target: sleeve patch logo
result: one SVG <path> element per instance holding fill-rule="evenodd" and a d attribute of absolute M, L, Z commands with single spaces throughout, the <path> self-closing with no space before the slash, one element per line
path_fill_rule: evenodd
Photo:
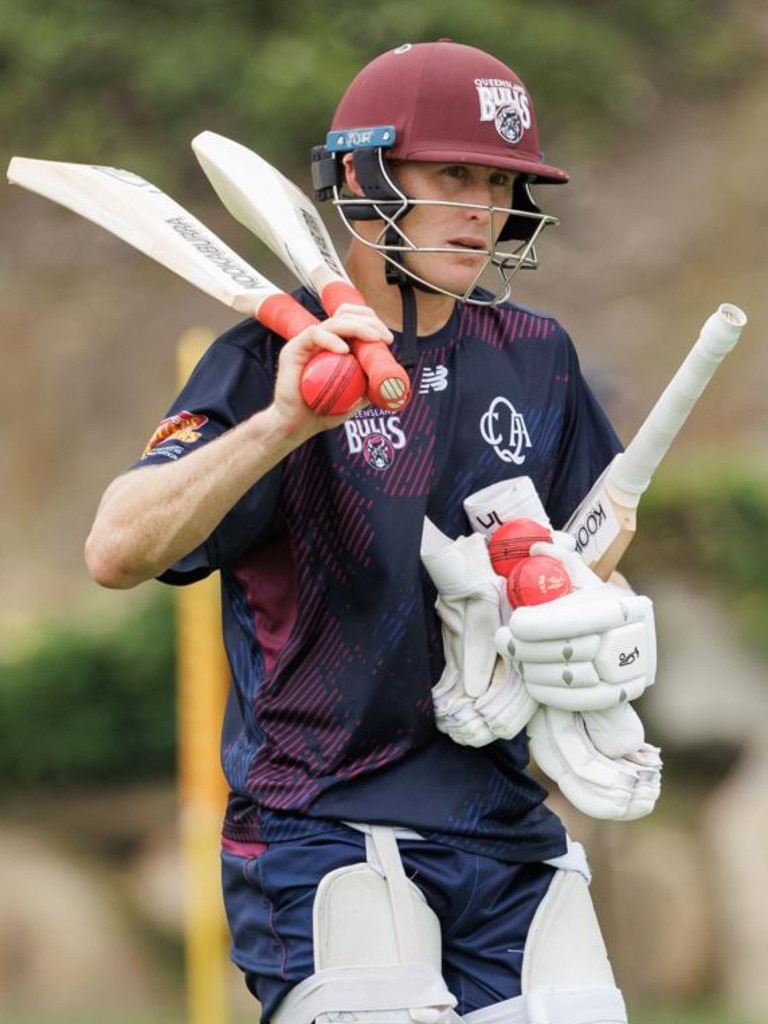
<path fill-rule="evenodd" d="M 201 436 L 199 429 L 208 422 L 208 417 L 183 411 L 175 415 L 162 420 L 147 444 L 142 457 L 146 457 L 160 445 L 170 440 L 180 443 L 193 443 L 199 440 Z"/>

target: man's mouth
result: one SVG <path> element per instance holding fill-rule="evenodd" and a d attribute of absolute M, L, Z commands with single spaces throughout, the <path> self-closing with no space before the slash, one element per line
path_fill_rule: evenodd
<path fill-rule="evenodd" d="M 460 236 L 448 240 L 448 247 L 453 248 L 467 250 L 475 252 L 480 251 L 485 249 L 485 244 L 484 240 L 477 239 L 472 237 Z"/>

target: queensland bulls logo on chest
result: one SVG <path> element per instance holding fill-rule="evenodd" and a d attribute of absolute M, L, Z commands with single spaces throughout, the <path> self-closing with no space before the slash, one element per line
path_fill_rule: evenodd
<path fill-rule="evenodd" d="M 380 434 L 375 434 L 366 438 L 363 443 L 362 451 L 366 461 L 372 468 L 382 471 L 388 469 L 394 459 L 394 449 L 391 443 L 387 438 Z"/>
<path fill-rule="evenodd" d="M 376 408 L 363 411 L 344 423 L 344 429 L 350 454 L 361 454 L 370 467 L 379 471 L 386 471 L 395 462 L 396 451 L 405 447 L 406 436 L 400 425 L 400 417 L 386 415 Z"/>

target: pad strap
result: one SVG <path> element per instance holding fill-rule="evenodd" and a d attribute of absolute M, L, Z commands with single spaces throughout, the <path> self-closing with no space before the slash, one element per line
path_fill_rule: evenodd
<path fill-rule="evenodd" d="M 379 865 L 386 880 L 392 911 L 399 953 L 402 962 L 407 963 L 416 962 L 420 959 L 417 938 L 418 933 L 414 908 L 414 903 L 397 844 L 394 831 L 391 827 L 372 825 L 366 836 L 367 861 L 374 866 Z"/>
<path fill-rule="evenodd" d="M 621 992 L 615 988 L 595 988 L 591 989 L 536 991 L 468 1013 L 462 1019 L 465 1024 L 627 1024 L 627 1011 Z"/>
<path fill-rule="evenodd" d="M 271 1019 L 271 1024 L 312 1024 L 320 1014 L 333 1013 L 362 1014 L 369 1020 L 371 1011 L 384 1011 L 392 1015 L 386 1019 L 407 1021 L 411 1019 L 403 1007 L 431 1009 L 445 1004 L 451 998 L 439 973 L 430 965 L 423 963 L 407 963 L 397 965 L 342 967 L 320 970 L 295 986 L 282 1001 Z M 461 1019 L 452 1010 L 446 1009 L 439 1016 L 440 1024 L 457 1024 Z"/>

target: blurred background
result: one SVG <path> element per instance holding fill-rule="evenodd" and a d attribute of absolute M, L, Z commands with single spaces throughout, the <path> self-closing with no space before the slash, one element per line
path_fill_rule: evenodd
<path fill-rule="evenodd" d="M 562 221 L 540 244 L 541 268 L 516 279 L 516 299 L 559 316 L 575 340 L 586 372 L 626 442 L 686 354 L 705 318 L 724 300 L 745 308 L 751 323 L 681 433 L 641 509 L 639 534 L 624 563 L 628 576 L 657 603 L 661 681 L 643 701 L 649 739 L 663 746 L 666 785 L 657 811 L 644 822 L 606 825 L 587 820 L 552 799 L 592 855 L 595 897 L 633 1024 L 761 1024 L 768 1019 L 768 926 L 761 902 L 768 883 L 768 453 L 768 346 L 768 195 L 762 183 L 768 151 L 768 10 L 763 0 L 483 0 L 313 4 L 303 0 L 0 0 L 0 163 L 16 155 L 126 167 L 156 182 L 284 288 L 293 284 L 261 245 L 222 211 L 189 147 L 191 137 L 208 128 L 253 147 L 307 190 L 309 149 L 323 140 L 334 105 L 359 66 L 388 47 L 445 36 L 489 50 L 517 70 L 533 94 L 546 158 L 572 172 L 569 186 L 539 190 L 538 199 Z M 176 390 L 178 340 L 192 328 L 214 333 L 234 322 L 228 310 L 98 228 L 38 197 L 5 185 L 0 191 L 0 401 L 7 425 L 0 435 L 2 570 L 0 580 L 0 1016 L 2 1024 L 153 1024 L 186 1020 L 183 922 L 190 895 L 180 850 L 174 596 L 155 584 L 130 594 L 100 591 L 86 578 L 81 549 L 103 487 L 139 454 Z M 256 1010 L 232 967 L 225 980 L 231 1021 L 255 1020 Z"/>

